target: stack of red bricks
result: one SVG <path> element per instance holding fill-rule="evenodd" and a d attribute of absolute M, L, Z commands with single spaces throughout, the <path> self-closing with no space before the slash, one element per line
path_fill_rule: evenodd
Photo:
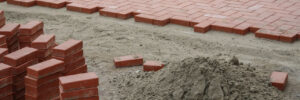
<path fill-rule="evenodd" d="M 44 33 L 43 28 L 44 25 L 42 21 L 31 21 L 25 24 L 20 26 L 19 30 L 20 30 L 19 40 L 20 42 L 20 46 L 21 48 L 26 47 L 26 46 L 31 47 L 31 42 L 37 38 L 39 36 Z"/>
<path fill-rule="evenodd" d="M 4 63 L 8 65 L 12 66 L 13 84 L 13 90 L 14 94 L 13 95 L 15 100 L 24 99 L 25 88 L 24 79 L 24 78 L 26 74 L 26 69 L 27 67 L 32 65 L 38 63 L 36 56 L 37 50 L 33 48 L 26 47 L 9 54 L 8 54 L 4 56 Z"/>
<path fill-rule="evenodd" d="M 4 25 L 5 25 L 6 20 L 4 15 L 4 11 L 0 10 L 0 28 Z M 1 1 L 2 0 L 0 0 L 0 1 Z"/>
<path fill-rule="evenodd" d="M 52 48 L 56 46 L 55 41 L 55 35 L 51 34 L 53 35 L 41 35 L 36 39 L 32 42 L 31 47 L 38 49 L 37 58 L 38 56 L 39 62 L 43 62 L 42 61 L 50 59 L 52 54 Z"/>
<path fill-rule="evenodd" d="M 45 61 L 31 66 L 27 68 L 27 75 L 25 78 L 25 96 L 26 100 L 48 100 L 59 99 L 59 85 L 58 78 L 63 74 L 61 73 L 64 69 L 64 62 L 60 60 L 54 59 L 50 59 Z"/>
<path fill-rule="evenodd" d="M 0 63 L 0 100 L 13 100 L 13 96 L 12 81 L 13 83 L 12 78 L 12 67 L 3 63 Z"/>
<path fill-rule="evenodd" d="M 20 25 L 15 23 L 8 23 L 6 24 L 2 27 L 0 29 L 0 35 L 4 35 L 6 38 L 6 44 L 9 51 L 10 52 L 11 52 L 15 51 L 19 49 L 19 43 L 18 39 L 19 29 Z M 6 46 L 2 44 L 4 48 Z"/>
<path fill-rule="evenodd" d="M 84 73 L 80 74 L 72 75 L 60 77 L 59 80 L 60 99 L 61 100 L 99 100 L 98 91 L 98 78 L 96 74 L 94 73 Z"/>
<path fill-rule="evenodd" d="M 53 50 L 52 57 L 60 60 L 64 61 L 65 65 L 65 70 L 63 72 L 64 75 L 70 75 L 74 74 L 83 73 L 87 72 L 87 65 L 85 63 L 85 58 L 83 56 L 83 49 L 82 51 L 83 46 L 83 42 L 80 40 L 75 40 L 71 39 L 53 48 Z"/>

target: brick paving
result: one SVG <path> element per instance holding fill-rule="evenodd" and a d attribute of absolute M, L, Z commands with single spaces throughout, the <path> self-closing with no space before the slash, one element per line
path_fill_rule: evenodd
<path fill-rule="evenodd" d="M 286 42 L 292 42 L 300 38 L 300 0 L 7 0 L 7 4 L 12 4 L 30 7 L 36 5 L 57 8 L 67 7 L 67 10 L 88 13 L 92 13 L 99 12 L 101 16 L 106 16 L 124 19 L 126 19 L 134 17 L 136 22 L 142 22 L 162 26 L 171 23 L 190 27 L 194 27 L 195 32 L 199 32 L 204 33 L 210 30 L 215 30 L 244 35 L 250 32 L 255 33 L 256 37 L 278 40 Z"/>

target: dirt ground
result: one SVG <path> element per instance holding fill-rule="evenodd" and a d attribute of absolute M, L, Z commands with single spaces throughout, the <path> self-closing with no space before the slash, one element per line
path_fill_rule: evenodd
<path fill-rule="evenodd" d="M 0 3 L 0 9 L 5 11 L 7 22 L 24 23 L 33 20 L 40 20 L 45 22 L 45 34 L 56 34 L 56 41 L 60 43 L 70 38 L 84 40 L 84 51 L 89 70 L 91 72 L 96 72 L 99 77 L 99 94 L 101 100 L 110 100 L 137 99 L 141 100 L 146 99 L 152 100 L 153 99 L 206 99 L 225 100 L 230 99 L 236 95 L 240 96 L 232 99 L 252 100 L 250 99 L 271 99 L 300 100 L 300 41 L 293 43 L 285 43 L 278 41 L 256 38 L 251 33 L 245 36 L 215 31 L 211 31 L 204 34 L 193 32 L 193 28 L 180 26 L 171 24 L 163 27 L 155 26 L 149 24 L 137 23 L 133 19 L 123 20 L 101 16 L 97 13 L 93 14 L 85 14 L 67 11 L 65 8 L 61 9 L 54 9 L 36 6 L 28 8 Z M 143 72 L 141 66 L 122 68 L 115 68 L 112 61 L 114 57 L 127 55 L 131 54 L 139 54 L 143 56 L 145 60 L 158 60 L 163 62 L 167 65 L 163 70 L 156 72 Z M 268 84 L 269 74 L 273 71 L 283 71 L 289 73 L 288 85 L 285 91 L 279 91 Z M 200 69 L 205 65 L 213 66 L 226 72 L 216 74 L 223 77 L 215 77 L 211 79 L 205 76 L 214 76 L 214 70 L 211 74 L 207 73 L 198 73 L 200 78 L 190 77 L 188 70 L 203 70 L 212 71 L 209 69 Z M 204 85 L 205 91 L 203 96 L 193 96 L 196 98 L 185 98 L 192 95 L 190 88 L 194 88 L 187 84 L 196 84 L 201 78 L 205 77 L 206 81 Z M 223 81 L 241 82 L 241 86 L 246 88 L 228 88 L 229 95 L 224 89 L 225 86 L 230 87 L 232 84 L 223 83 Z M 227 63 L 235 55 L 243 65 L 240 65 L 240 71 L 237 65 L 231 65 Z M 178 81 L 166 83 L 167 82 L 162 80 L 179 80 L 183 78 L 190 79 L 185 81 Z M 257 70 L 246 72 L 244 78 L 237 75 L 242 75 L 248 68 Z M 205 60 L 204 63 L 197 62 L 197 59 L 207 59 L 203 57 L 209 57 L 209 60 Z M 230 78 L 227 75 L 242 79 L 242 81 Z M 211 65 L 210 61 L 218 62 L 218 65 Z M 235 94 L 234 89 L 244 89 Z M 175 97 L 183 93 L 186 97 Z M 208 88 L 211 87 L 219 87 L 222 86 L 222 91 L 218 88 Z M 182 75 L 176 75 L 172 72 L 182 73 Z M 257 77 L 251 77 L 251 73 L 255 74 Z M 176 92 L 177 87 L 183 91 Z M 218 83 L 208 86 L 207 83 Z M 223 94 L 217 96 L 208 94 Z M 250 77 L 250 81 L 243 80 Z M 126 86 L 128 82 L 133 84 Z M 250 93 L 251 91 L 255 89 L 254 93 Z M 175 87 L 169 87 L 168 84 Z M 172 94 L 172 97 L 166 96 Z M 234 70 L 233 74 L 229 73 Z M 181 67 L 189 67 L 186 69 Z M 166 85 L 157 84 L 161 83 Z"/>

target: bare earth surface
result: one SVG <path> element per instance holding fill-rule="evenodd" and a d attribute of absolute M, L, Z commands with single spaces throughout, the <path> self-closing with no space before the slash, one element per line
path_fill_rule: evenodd
<path fill-rule="evenodd" d="M 217 100 L 224 99 L 240 99 L 244 100 L 261 99 L 300 100 L 300 41 L 290 44 L 271 40 L 256 38 L 251 34 L 244 36 L 233 34 L 214 31 L 210 31 L 205 34 L 196 33 L 190 28 L 174 25 L 168 25 L 164 27 L 155 26 L 141 23 L 137 23 L 132 20 L 122 20 L 100 16 L 96 13 L 90 15 L 67 11 L 65 8 L 59 10 L 36 6 L 29 8 L 22 7 L 0 3 L 0 9 L 5 11 L 7 22 L 13 22 L 22 24 L 32 20 L 40 20 L 45 22 L 45 33 L 55 34 L 57 42 L 61 43 L 70 38 L 78 39 L 84 41 L 84 50 L 89 70 L 98 74 L 100 82 L 99 91 L 101 100 L 121 100 L 125 99 L 129 100 L 136 99 L 142 100 L 147 99 L 208 99 L 213 99 Z M 166 64 L 165 68 L 157 72 L 143 72 L 141 66 L 115 69 L 112 61 L 113 57 L 121 56 L 131 54 L 139 54 L 143 56 L 145 60 L 157 60 L 162 61 Z M 268 84 L 269 76 L 272 71 L 284 71 L 289 73 L 288 86 L 284 92 L 279 91 Z M 232 65 L 229 61 L 235 55 L 243 65 Z"/>

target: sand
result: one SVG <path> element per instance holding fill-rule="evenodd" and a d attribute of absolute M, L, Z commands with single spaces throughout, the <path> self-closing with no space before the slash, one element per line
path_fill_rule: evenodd
<path fill-rule="evenodd" d="M 235 55 L 243 65 L 249 65 L 257 70 L 250 72 L 243 72 L 248 74 L 253 72 L 256 77 L 254 82 L 262 80 L 261 84 L 252 84 L 256 93 L 252 93 L 248 90 L 252 86 L 249 86 L 243 90 L 243 88 L 237 88 L 245 92 L 245 96 L 239 92 L 238 97 L 243 99 L 246 97 L 249 99 L 268 97 L 272 98 L 279 97 L 278 99 L 284 98 L 286 100 L 300 100 L 300 71 L 299 67 L 300 63 L 300 41 L 291 44 L 278 41 L 256 38 L 251 33 L 245 36 L 215 31 L 211 31 L 205 34 L 197 33 L 193 32 L 193 28 L 174 25 L 168 25 L 164 27 L 155 26 L 141 23 L 136 23 L 133 19 L 123 20 L 101 16 L 97 13 L 93 14 L 85 14 L 67 11 L 65 8 L 61 9 L 54 9 L 36 6 L 35 7 L 27 8 L 11 5 L 4 3 L 0 3 L 0 9 L 5 10 L 5 14 L 8 22 L 25 23 L 32 20 L 39 20 L 44 21 L 46 34 L 55 34 L 57 42 L 61 43 L 70 38 L 84 40 L 84 51 L 89 70 L 97 73 L 100 79 L 99 94 L 101 100 L 107 100 L 132 99 L 136 99 L 140 98 L 147 99 L 155 98 L 159 99 L 169 97 L 161 94 L 154 96 L 142 94 L 150 93 L 155 90 L 163 91 L 158 88 L 164 86 L 159 84 L 156 79 L 163 79 L 160 75 L 161 72 L 170 73 L 177 70 L 172 68 L 181 68 L 186 59 L 201 59 L 209 56 L 211 61 L 223 62 L 219 58 L 228 61 Z M 128 55 L 131 54 L 139 54 L 143 56 L 145 60 L 158 60 L 164 62 L 167 66 L 162 70 L 157 72 L 147 73 L 143 72 L 141 66 L 122 68 L 115 68 L 112 61 L 113 57 Z M 284 71 L 289 73 L 288 87 L 282 92 L 268 85 L 268 75 L 273 71 Z M 221 79 L 219 78 L 213 78 L 205 82 L 216 81 L 217 84 L 208 85 L 211 87 L 219 87 L 224 80 L 235 80 L 228 77 L 222 76 L 225 73 L 216 73 L 216 75 L 221 75 Z M 213 88 L 203 93 L 211 94 L 219 92 L 223 96 L 216 96 L 225 99 L 229 99 L 233 94 L 229 95 L 220 91 L 220 88 Z M 118 88 L 118 84 L 126 84 L 121 82 L 128 82 L 131 78 L 134 83 L 140 83 L 145 85 L 140 85 L 128 87 L 124 86 Z M 187 77 L 187 69 L 179 71 L 182 75 L 178 78 L 183 78 Z M 236 65 L 230 66 L 225 63 L 221 63 L 220 69 L 224 69 L 224 67 L 230 67 L 235 68 Z M 137 89 L 146 88 L 157 88 L 150 91 L 142 91 Z M 216 97 L 211 95 L 204 95 L 203 99 L 207 99 Z M 143 80 L 137 78 L 132 78 L 133 76 L 148 77 Z M 188 91 L 188 96 L 200 91 L 195 90 L 195 92 Z M 201 79 L 189 81 L 187 84 L 194 83 Z M 231 76 L 241 75 L 241 73 L 234 73 Z M 165 79 L 171 77 L 173 76 L 163 75 Z M 182 95 L 182 91 L 178 91 L 177 96 Z M 245 71 L 244 67 L 235 70 Z M 186 83 L 180 84 L 176 83 L 180 86 L 186 86 Z M 190 89 L 193 87 L 182 87 L 182 89 Z M 165 92 L 162 94 L 169 94 L 174 92 Z M 246 87 L 247 84 L 242 84 L 241 87 Z M 193 98 L 197 98 L 200 96 L 189 96 Z M 191 66 L 195 66 L 193 64 L 185 63 Z M 179 99 L 182 97 L 174 97 L 174 99 Z M 150 84 L 158 84 L 156 87 Z M 199 74 L 206 79 L 205 75 Z M 168 84 L 164 80 L 162 83 Z M 250 81 L 241 81 L 247 83 Z M 228 91 L 234 91 L 229 88 Z M 255 89 L 258 87 L 263 89 Z M 250 94 L 254 96 L 247 96 Z M 140 94 L 135 92 L 141 92 Z"/>

